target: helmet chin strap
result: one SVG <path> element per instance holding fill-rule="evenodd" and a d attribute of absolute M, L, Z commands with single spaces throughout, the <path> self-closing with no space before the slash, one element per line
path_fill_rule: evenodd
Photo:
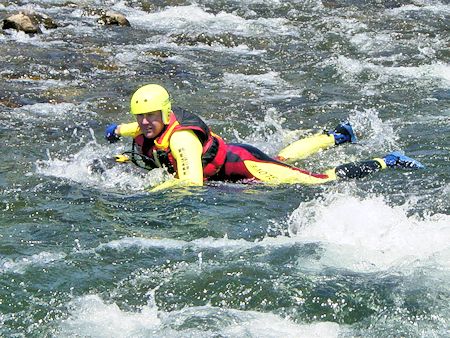
<path fill-rule="evenodd" d="M 171 110 L 167 111 L 169 112 L 165 112 L 161 111 L 161 114 L 162 120 L 165 126 L 167 126 L 169 124 L 170 120 L 170 113 L 173 111 Z"/>

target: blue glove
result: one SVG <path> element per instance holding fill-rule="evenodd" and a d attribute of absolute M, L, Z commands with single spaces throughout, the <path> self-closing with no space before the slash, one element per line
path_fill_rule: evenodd
<path fill-rule="evenodd" d="M 328 132 L 329 135 L 333 135 L 335 139 L 335 144 L 338 145 L 347 142 L 355 143 L 357 142 L 357 138 L 350 123 L 348 122 L 342 122 L 332 131 Z"/>
<path fill-rule="evenodd" d="M 107 126 L 105 130 L 105 137 L 110 143 L 114 143 L 120 139 L 120 138 L 115 132 L 115 131 L 118 126 L 117 124 L 111 124 Z"/>

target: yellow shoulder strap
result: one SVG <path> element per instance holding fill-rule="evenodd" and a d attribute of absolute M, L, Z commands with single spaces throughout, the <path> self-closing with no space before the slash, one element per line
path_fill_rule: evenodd
<path fill-rule="evenodd" d="M 178 126 L 180 122 L 176 121 L 169 125 L 167 129 L 163 134 L 163 135 L 154 141 L 155 146 L 159 148 L 160 149 L 166 149 L 170 146 L 171 138 L 173 133 L 174 128 Z"/>

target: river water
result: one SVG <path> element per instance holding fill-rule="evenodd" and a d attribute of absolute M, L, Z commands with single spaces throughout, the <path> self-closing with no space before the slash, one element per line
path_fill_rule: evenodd
<path fill-rule="evenodd" d="M 32 36 L 9 30 L 0 32 L 0 136 L 2 159 L 0 163 L 0 337 L 450 337 L 450 167 L 450 100 L 449 33 L 450 5 L 445 0 L 285 0 L 249 0 L 91 1 L 0 1 L 0 19 L 24 9 L 48 14 L 60 27 Z M 131 147 L 129 139 L 110 145 L 102 137 L 107 123 L 133 121 L 128 112 L 129 97 L 137 87 L 149 82 L 161 83 L 172 93 L 175 106 L 200 114 L 218 134 L 230 141 L 250 142 L 272 155 L 293 140 L 312 132 L 334 127 L 340 120 L 351 120 L 361 141 L 325 151 L 299 163 L 300 167 L 318 171 L 349 161 L 380 156 L 397 149 L 425 163 L 424 171 L 386 170 L 359 181 L 341 181 L 317 187 L 253 185 L 218 183 L 202 187 L 152 193 L 145 189 L 167 178 L 163 171 L 144 172 L 131 166 L 114 164 L 112 156 Z M 126 15 L 132 27 L 101 26 L 97 22 L 99 9 L 111 9 Z"/>

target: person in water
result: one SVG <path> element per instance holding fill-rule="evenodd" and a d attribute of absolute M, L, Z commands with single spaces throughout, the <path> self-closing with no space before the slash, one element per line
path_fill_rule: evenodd
<path fill-rule="evenodd" d="M 276 184 L 320 184 L 343 178 L 360 178 L 383 169 L 396 167 L 413 169 L 424 168 L 421 163 L 397 152 L 391 153 L 382 158 L 376 158 L 364 161 L 344 164 L 328 170 L 323 173 L 315 173 L 301 169 L 289 164 L 323 150 L 349 142 L 356 142 L 356 137 L 350 123 L 341 123 L 334 130 L 314 135 L 297 141 L 281 150 L 277 157 L 272 158 L 251 145 L 236 143 L 228 143 L 212 131 L 199 116 L 185 111 L 179 112 L 172 111 L 169 94 L 161 85 L 149 84 L 138 89 L 131 97 L 131 114 L 135 117 L 137 122 L 108 125 L 105 131 L 105 138 L 112 143 L 117 141 L 122 137 L 133 137 L 133 151 L 116 156 L 116 160 L 120 162 L 130 161 L 148 169 L 164 167 L 176 177 L 158 186 L 157 190 L 175 186 L 202 186 L 205 181 L 236 181 L 253 180 Z"/>

